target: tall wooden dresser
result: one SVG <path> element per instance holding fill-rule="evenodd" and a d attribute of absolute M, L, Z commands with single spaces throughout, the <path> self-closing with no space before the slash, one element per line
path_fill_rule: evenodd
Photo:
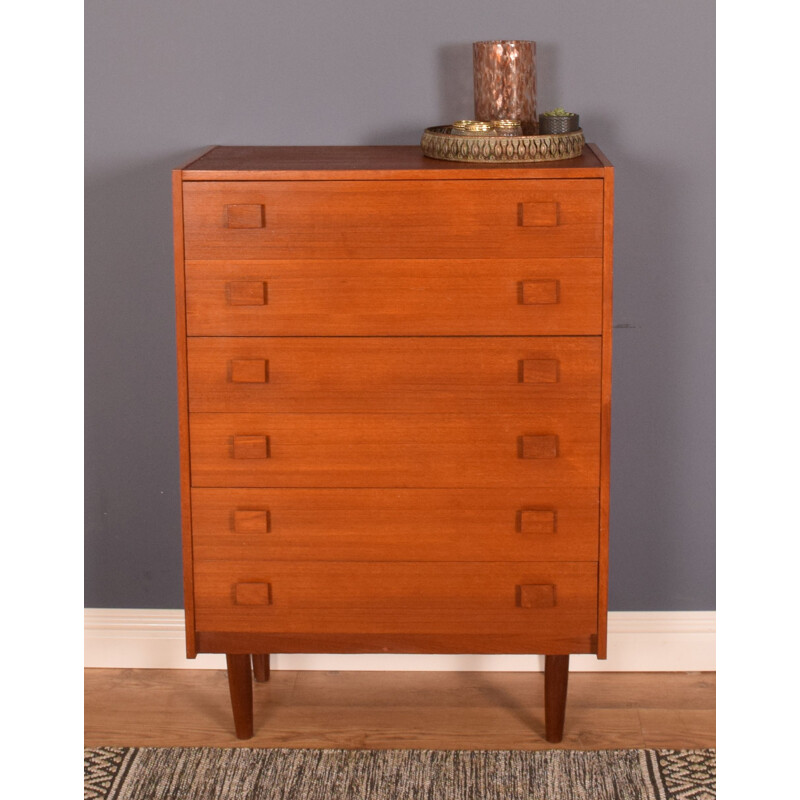
<path fill-rule="evenodd" d="M 579 158 L 535 164 L 479 165 L 429 160 L 415 147 L 216 147 L 173 174 L 187 654 L 226 653 L 236 733 L 242 739 L 252 735 L 252 681 L 269 677 L 269 653 L 544 653 L 546 737 L 558 742 L 563 730 L 569 653 L 606 653 L 613 185 L 613 168 L 593 144 Z"/>

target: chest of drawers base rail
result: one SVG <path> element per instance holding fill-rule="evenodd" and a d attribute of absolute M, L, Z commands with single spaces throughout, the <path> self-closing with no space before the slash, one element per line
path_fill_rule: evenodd
<path fill-rule="evenodd" d="M 253 736 L 253 685 L 269 679 L 270 653 L 525 653 L 545 655 L 545 737 L 556 743 L 563 735 L 570 654 L 606 655 L 610 430 L 613 168 L 591 143 L 577 159 L 539 164 L 475 165 L 426 159 L 416 147 L 214 147 L 173 173 L 181 490 L 187 654 L 225 653 L 236 736 Z"/>

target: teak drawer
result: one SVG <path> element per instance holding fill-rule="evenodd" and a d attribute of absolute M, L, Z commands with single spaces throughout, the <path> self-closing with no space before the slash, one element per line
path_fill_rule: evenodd
<path fill-rule="evenodd" d="M 234 562 L 200 562 L 196 568 L 196 615 L 198 630 L 287 634 L 302 634 L 325 631 L 349 634 L 496 635 L 508 640 L 508 653 L 548 637 L 566 647 L 579 641 L 586 649 L 597 630 L 597 565 L 593 563 L 552 563 L 370 562 L 262 562 L 250 560 Z"/>
<path fill-rule="evenodd" d="M 192 485 L 198 487 L 407 487 L 596 486 L 599 479 L 600 422 L 598 413 L 450 414 L 412 414 L 192 413 L 190 419 Z"/>
<path fill-rule="evenodd" d="M 602 327 L 602 262 L 598 259 L 462 259 L 435 260 L 267 261 L 189 261 L 186 265 L 187 330 L 189 335 L 475 335 L 598 335 Z"/>
<path fill-rule="evenodd" d="M 600 411 L 601 342 L 598 337 L 478 337 L 304 338 L 192 337 L 188 341 L 189 408 L 191 412 L 254 411 L 291 412 L 344 412 L 395 411 L 400 412 L 529 411 Z"/>
<path fill-rule="evenodd" d="M 425 258 L 518 256 L 533 257 L 598 257 L 602 255 L 603 181 L 596 179 L 536 181 L 507 180 L 411 181 L 215 181 L 186 183 L 183 188 L 185 254 L 187 259 L 274 258 Z"/>
<path fill-rule="evenodd" d="M 599 496 L 596 488 L 570 487 L 529 487 L 493 489 L 222 489 L 192 489 L 194 557 L 198 562 L 213 560 L 267 560 L 386 561 L 597 561 Z"/>

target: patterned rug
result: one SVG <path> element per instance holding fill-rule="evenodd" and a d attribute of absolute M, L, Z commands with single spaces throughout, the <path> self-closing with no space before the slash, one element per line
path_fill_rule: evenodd
<path fill-rule="evenodd" d="M 713 800 L 715 796 L 715 750 L 489 751 L 164 748 L 125 748 L 106 747 L 85 750 L 85 800 Z"/>

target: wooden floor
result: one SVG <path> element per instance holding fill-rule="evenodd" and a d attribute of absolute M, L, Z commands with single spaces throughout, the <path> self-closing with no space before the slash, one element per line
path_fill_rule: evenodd
<path fill-rule="evenodd" d="M 225 672 L 212 670 L 164 670 L 86 669 L 85 674 L 85 745 L 165 746 L 474 749 L 536 749 L 562 747 L 577 749 L 653 748 L 702 748 L 715 746 L 715 673 L 571 673 L 564 740 L 559 746 L 544 741 L 542 673 L 359 672 L 273 671 L 269 683 L 254 684 L 255 737 L 244 742 L 235 739 Z"/>

